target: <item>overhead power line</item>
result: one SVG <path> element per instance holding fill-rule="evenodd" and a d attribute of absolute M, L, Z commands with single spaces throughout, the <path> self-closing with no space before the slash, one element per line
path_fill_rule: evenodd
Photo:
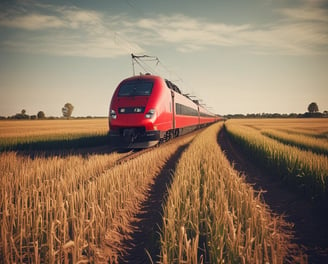
<path fill-rule="evenodd" d="M 135 75 L 135 63 L 139 65 L 145 72 L 145 73 L 149 72 L 150 73 L 155 73 L 157 74 L 156 70 L 151 66 L 146 63 L 147 61 L 154 62 L 156 63 L 156 67 L 160 62 L 160 61 L 157 56 L 141 55 L 136 55 L 132 53 L 131 56 L 132 59 L 133 75 Z"/>

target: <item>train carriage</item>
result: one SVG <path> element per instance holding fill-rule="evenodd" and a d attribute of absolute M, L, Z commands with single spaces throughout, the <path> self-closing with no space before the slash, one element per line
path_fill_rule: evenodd
<path fill-rule="evenodd" d="M 134 148 L 144 148 L 153 146 L 161 141 L 165 141 L 173 137 L 180 135 L 204 125 L 212 123 L 216 121 L 216 117 L 205 109 L 186 96 L 182 95 L 178 87 L 171 82 L 155 75 L 145 74 L 147 75 L 134 76 L 123 80 L 118 86 L 114 92 L 111 102 L 109 112 L 109 124 L 110 130 L 109 134 L 112 141 L 123 147 Z"/>

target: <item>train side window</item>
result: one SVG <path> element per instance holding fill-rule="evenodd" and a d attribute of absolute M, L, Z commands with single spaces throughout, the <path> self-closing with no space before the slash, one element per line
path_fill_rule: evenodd
<path fill-rule="evenodd" d="M 177 103 L 175 104 L 176 110 L 176 114 L 179 115 L 194 116 L 198 116 L 198 111 L 196 109 L 183 105 L 179 103 Z"/>

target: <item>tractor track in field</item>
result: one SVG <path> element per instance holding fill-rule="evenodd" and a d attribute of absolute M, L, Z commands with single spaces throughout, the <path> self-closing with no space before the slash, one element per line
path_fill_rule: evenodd
<path fill-rule="evenodd" d="M 154 184 L 150 188 L 146 200 L 142 202 L 139 213 L 135 216 L 131 225 L 134 232 L 129 239 L 123 241 L 123 247 L 127 253 L 119 257 L 119 263 L 157 263 L 160 259 L 160 230 L 162 226 L 163 204 L 166 200 L 168 187 L 170 186 L 177 163 L 183 151 L 190 145 L 188 143 L 180 147 L 177 150 L 169 159 L 156 177 Z M 173 143 L 170 140 L 167 144 Z M 174 139 L 175 140 L 179 140 L 180 138 Z"/>
<path fill-rule="evenodd" d="M 228 159 L 235 169 L 244 174 L 246 182 L 252 185 L 255 190 L 261 192 L 261 198 L 269 207 L 273 214 L 282 216 L 292 227 L 292 242 L 299 246 L 308 257 L 308 263 L 328 263 L 328 227 L 327 222 L 328 214 L 327 209 L 321 208 L 316 204 L 312 203 L 300 194 L 290 189 L 279 179 L 266 170 L 261 168 L 253 162 L 241 151 L 237 145 L 232 143 L 224 127 L 218 135 L 218 143 Z"/>

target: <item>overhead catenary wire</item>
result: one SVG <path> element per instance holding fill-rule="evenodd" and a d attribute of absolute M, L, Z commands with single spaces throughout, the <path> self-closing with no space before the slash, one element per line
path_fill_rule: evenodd
<path fill-rule="evenodd" d="M 145 72 L 145 73 L 149 72 L 150 73 L 156 73 L 157 75 L 157 71 L 152 67 L 145 62 L 148 61 L 155 61 L 156 63 L 156 67 L 160 62 L 157 56 L 141 55 L 136 55 L 132 53 L 131 54 L 133 71 L 133 75 L 135 75 L 135 63 L 137 63 Z"/>
<path fill-rule="evenodd" d="M 132 59 L 133 75 L 135 75 L 136 74 L 135 69 L 135 63 L 146 73 L 152 73 L 158 75 L 162 75 L 158 73 L 158 67 L 160 67 L 168 74 L 164 74 L 162 77 L 168 76 L 171 81 L 176 82 L 184 83 L 183 88 L 186 84 L 185 81 L 174 71 L 172 70 L 168 67 L 161 61 L 160 61 L 158 57 L 154 56 L 143 55 L 139 55 L 137 61 Z M 125 0 L 125 3 L 137 13 L 143 17 L 145 16 L 145 12 L 141 9 L 139 5 L 136 5 L 136 2 L 133 0 Z M 196 99 L 201 102 L 202 101 L 197 94 L 197 90 L 195 95 L 191 95 L 188 97 L 192 97 Z M 195 94 L 195 90 L 188 88 L 193 86 L 187 85 L 187 90 L 190 93 Z M 155 61 L 155 68 L 145 62 L 152 62 Z M 131 56 L 137 56 L 132 53 L 131 52 Z M 213 108 L 211 107 L 206 107 L 209 108 Z M 146 51 L 145 49 L 142 50 Z M 175 76 L 176 78 L 173 77 Z"/>
<path fill-rule="evenodd" d="M 167 72 L 169 79 L 175 82 L 184 82 L 182 78 L 176 72 L 172 70 L 161 61 L 157 58 L 159 57 L 144 55 L 137 56 L 145 61 L 148 59 L 150 59 L 149 61 L 156 59 L 156 68 L 161 67 L 166 72 Z M 136 2 L 138 1 L 132 0 L 126 0 L 124 1 L 132 10 L 133 8 L 134 12 L 140 16 L 144 17 L 147 14 L 142 9 Z M 141 64 L 140 60 L 138 64 L 145 72 L 149 72 L 154 73 L 160 75 L 157 70 L 148 65 L 147 64 L 147 69 L 146 71 L 146 66 L 141 66 Z M 133 69 L 133 75 L 135 75 L 135 69 Z M 132 66 L 134 66 L 134 62 L 132 62 Z M 145 62 L 142 63 L 146 64 Z M 176 78 L 172 77 L 175 76 Z"/>
<path fill-rule="evenodd" d="M 162 63 L 159 59 L 159 58 L 155 56 L 143 55 L 136 55 L 132 53 L 131 52 L 132 65 L 133 69 L 133 73 L 134 77 L 136 75 L 135 64 L 136 64 L 142 69 L 143 69 L 145 74 L 147 73 L 158 74 L 154 67 L 151 66 L 146 63 L 147 62 L 154 62 L 157 64 L 154 66 L 162 65 Z M 186 94 L 182 94 L 192 100 L 198 104 L 202 106 L 207 107 L 204 103 L 200 103 L 204 101 L 198 97 L 199 96 L 188 94 L 190 93 L 184 93 Z"/>
<path fill-rule="evenodd" d="M 182 78 L 172 71 L 168 69 L 168 67 L 164 65 L 162 61 L 156 56 L 144 55 L 136 55 L 132 53 L 131 56 L 132 60 L 133 74 L 134 76 L 136 73 L 136 71 L 134 67 L 136 63 L 137 64 L 146 72 L 144 73 L 151 73 L 159 75 L 158 69 L 159 65 L 167 74 L 163 74 L 164 76 L 167 75 L 171 76 L 173 74 L 178 77 L 177 78 L 177 79 L 172 80 L 172 78 L 167 78 L 173 81 L 179 81 L 183 82 Z M 153 66 L 149 65 L 147 62 L 153 62 L 156 64 Z"/>
<path fill-rule="evenodd" d="M 162 64 L 158 57 L 154 56 L 145 55 L 136 55 L 132 53 L 131 52 L 132 65 L 133 69 L 133 73 L 134 77 L 136 75 L 135 64 L 140 65 L 138 66 L 146 72 L 144 72 L 145 74 L 148 73 L 157 74 L 156 69 L 146 63 L 147 62 L 155 62 L 157 68 L 157 66 Z M 204 101 L 197 96 L 187 93 L 183 94 L 182 92 L 183 95 L 187 97 L 191 100 L 204 107 L 208 107 L 203 103 L 200 103 Z"/>

